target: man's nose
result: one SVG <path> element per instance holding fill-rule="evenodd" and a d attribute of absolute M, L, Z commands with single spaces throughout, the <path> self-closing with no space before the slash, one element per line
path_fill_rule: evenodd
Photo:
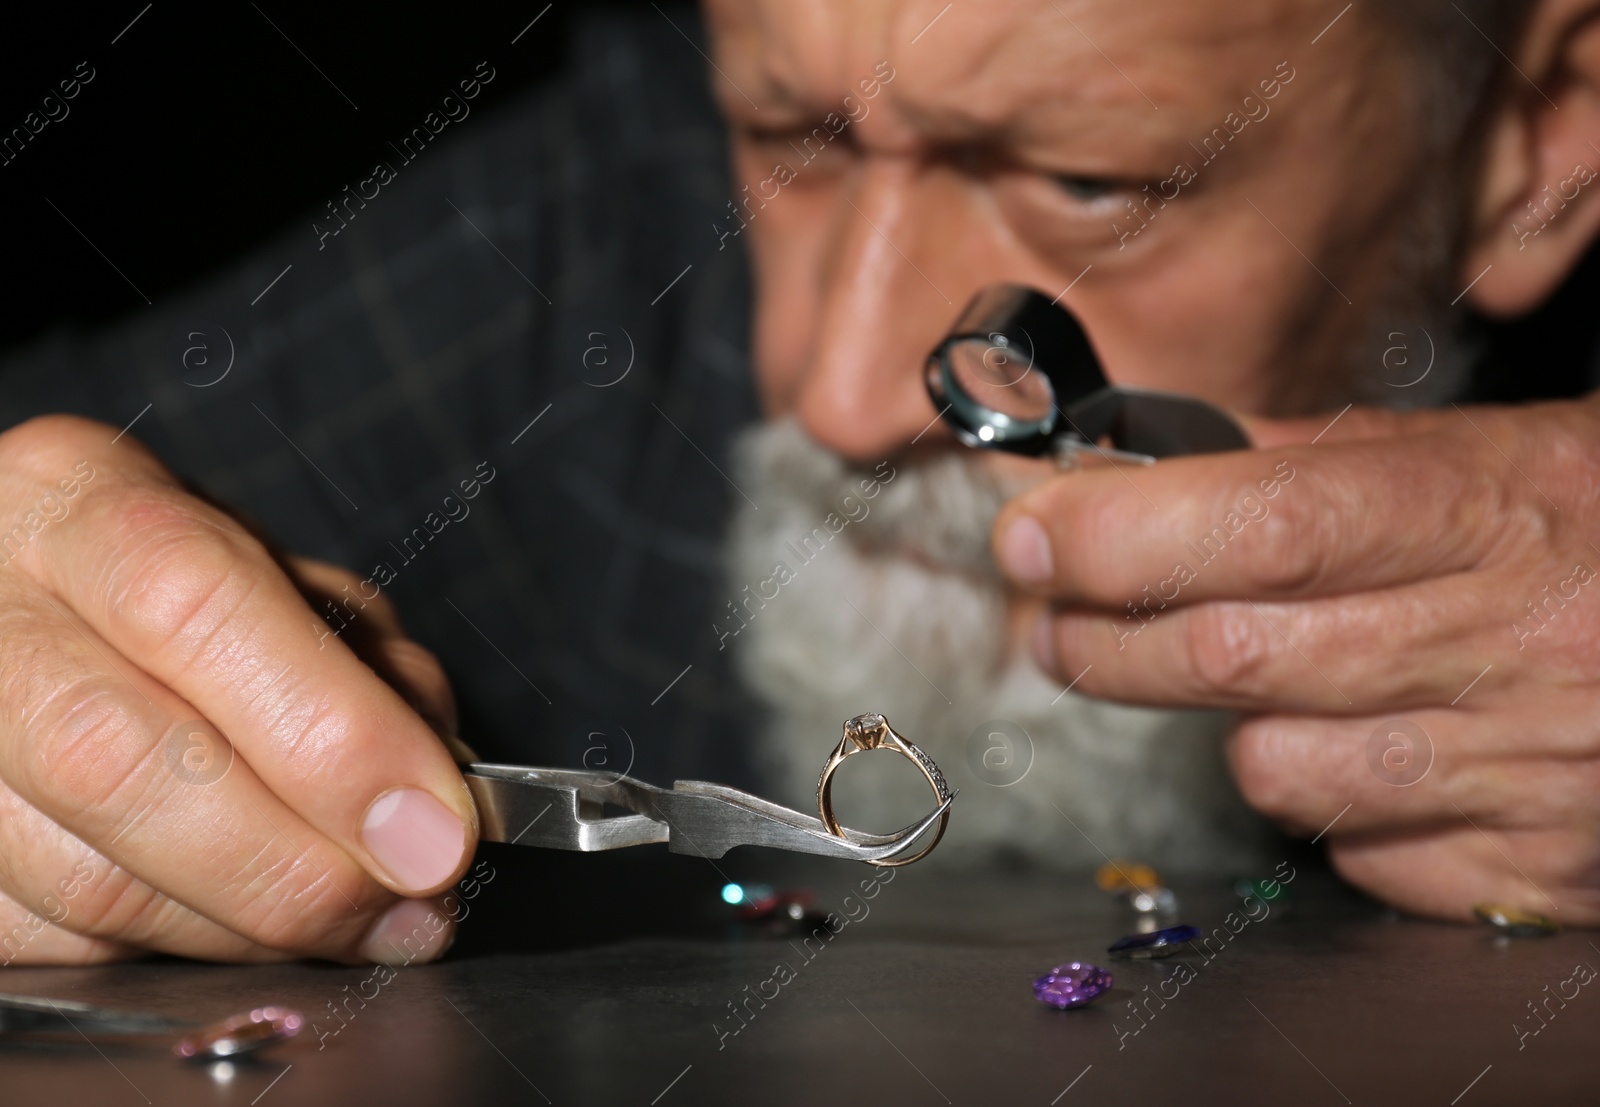
<path fill-rule="evenodd" d="M 919 438 L 924 443 L 946 436 L 923 384 L 924 361 L 978 284 L 971 261 L 958 253 L 977 236 L 964 233 L 960 187 L 910 163 L 869 163 L 853 185 L 840 190 L 832 240 L 824 262 L 813 352 L 795 395 L 795 411 L 810 438 L 851 461 L 869 464 L 895 454 Z"/>

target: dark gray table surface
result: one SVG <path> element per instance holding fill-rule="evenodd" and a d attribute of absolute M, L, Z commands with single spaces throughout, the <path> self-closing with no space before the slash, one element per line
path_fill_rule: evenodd
<path fill-rule="evenodd" d="M 661 1104 L 1124 1104 L 1580 1104 L 1600 1099 L 1594 1052 L 1600 1026 L 1600 982 L 1567 985 L 1582 962 L 1600 967 L 1600 940 L 1586 931 L 1508 943 L 1479 928 L 1405 920 L 1349 893 L 1298 858 L 1294 908 L 1247 924 L 1205 954 L 1148 963 L 1110 960 L 1104 947 L 1130 928 L 1127 909 L 1096 889 L 1087 874 L 900 872 L 870 900 L 844 899 L 875 871 L 855 864 L 811 863 L 749 850 L 714 863 L 648 850 L 599 857 L 485 846 L 495 879 L 480 889 L 456 947 L 442 964 L 405 968 L 367 1000 L 350 998 L 372 970 L 313 964 L 234 968 L 169 960 L 90 968 L 11 968 L 0 973 L 4 989 L 209 1020 L 264 1001 L 300 1006 L 318 1027 L 259 1061 L 207 1067 L 182 1064 L 153 1049 L 66 1042 L 0 1045 L 0 1104 Z M 717 896 L 723 880 L 757 877 L 814 890 L 818 905 L 848 920 L 829 941 L 812 943 L 742 931 Z M 1116 989 L 1084 1010 L 1057 1012 L 1033 1000 L 1030 979 L 1056 962 L 1087 959 L 1113 970 Z M 1227 880 L 1174 881 L 1188 922 L 1213 929 L 1241 904 Z"/>

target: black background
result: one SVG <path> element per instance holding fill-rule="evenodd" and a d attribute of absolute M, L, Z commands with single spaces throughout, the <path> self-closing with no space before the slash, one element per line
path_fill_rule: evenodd
<path fill-rule="evenodd" d="M 577 4 L 554 4 L 512 45 L 546 4 L 397 5 L 362 2 L 333 5 L 155 3 L 112 44 L 144 6 L 144 0 L 113 4 L 55 5 L 27 12 L 9 4 L 0 21 L 5 63 L 0 72 L 0 133 L 8 133 L 85 60 L 96 70 L 62 121 L 45 126 L 0 173 L 6 296 L 0 316 L 0 346 L 14 345 L 59 324 L 91 324 L 145 308 L 144 300 L 49 204 L 53 202 L 150 300 L 197 279 L 289 222 L 306 219 L 380 159 L 394 157 L 386 142 L 408 131 L 486 59 L 497 75 L 470 106 L 475 113 L 509 100 L 516 91 L 555 75 L 564 60 L 566 25 Z"/>

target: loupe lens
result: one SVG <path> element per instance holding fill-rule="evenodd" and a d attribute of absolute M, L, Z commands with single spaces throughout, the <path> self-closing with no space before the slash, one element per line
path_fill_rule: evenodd
<path fill-rule="evenodd" d="M 1057 416 L 1054 393 L 1048 377 L 1034 365 L 1030 352 L 999 334 L 960 337 L 940 346 L 929 367 L 930 387 L 942 396 L 966 434 L 984 445 L 1040 446 L 1051 437 Z"/>
<path fill-rule="evenodd" d="M 996 448 L 1021 455 L 1040 456 L 1092 447 L 1104 442 L 1145 462 L 1153 458 L 1248 448 L 1249 441 L 1233 419 L 1217 408 L 1192 397 L 1111 386 L 1089 337 L 1074 315 L 1041 292 L 1019 285 L 991 285 L 977 292 L 925 363 L 925 384 L 931 400 L 959 440 L 970 446 Z"/>

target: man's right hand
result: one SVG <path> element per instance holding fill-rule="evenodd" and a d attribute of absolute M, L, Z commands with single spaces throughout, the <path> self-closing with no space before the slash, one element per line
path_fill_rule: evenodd
<path fill-rule="evenodd" d="M 147 450 L 111 427 L 70 416 L 34 418 L 0 435 L 0 964 L 101 961 L 153 951 L 214 960 L 261 961 L 300 957 L 405 963 L 435 958 L 449 945 L 454 925 L 433 898 L 453 885 L 470 861 L 478 832 L 474 805 L 450 754 L 423 718 L 323 623 L 267 549 L 238 522 L 189 493 Z M 405 668 L 449 696 L 436 660 L 401 636 L 381 597 L 351 610 L 388 628 Z"/>

